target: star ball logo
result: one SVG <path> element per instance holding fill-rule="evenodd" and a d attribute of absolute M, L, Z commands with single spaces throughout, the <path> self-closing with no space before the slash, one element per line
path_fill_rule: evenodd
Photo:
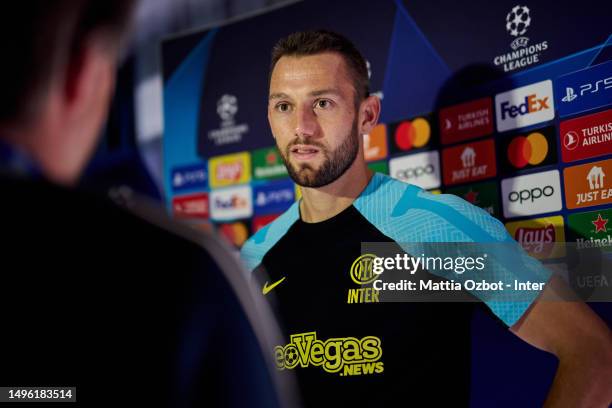
<path fill-rule="evenodd" d="M 527 29 L 531 23 L 530 11 L 528 7 L 518 5 L 513 7 L 511 11 L 507 14 L 506 19 L 506 29 L 511 36 L 517 37 L 526 33 Z"/>
<path fill-rule="evenodd" d="M 524 36 L 532 23 L 532 12 L 527 5 L 516 5 L 506 14 L 505 23 L 506 32 L 515 39 L 509 44 L 512 51 L 495 57 L 493 63 L 497 66 L 503 66 L 504 71 L 508 72 L 540 62 L 541 53 L 548 49 L 548 42 L 544 41 L 530 45 L 530 39 Z"/>

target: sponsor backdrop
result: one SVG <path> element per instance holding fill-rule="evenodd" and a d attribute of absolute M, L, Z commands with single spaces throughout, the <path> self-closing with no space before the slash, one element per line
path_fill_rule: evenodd
<path fill-rule="evenodd" d="M 333 1 L 316 0 L 299 2 L 271 12 L 225 25 L 169 39 L 162 44 L 164 75 L 164 168 L 167 203 L 172 214 L 200 228 L 215 229 L 236 246 L 299 199 L 299 191 L 288 177 L 268 126 L 266 115 L 269 50 L 279 38 L 299 29 L 330 28 L 352 38 L 368 61 L 372 89 L 383 101 L 381 124 L 364 138 L 366 159 L 372 169 L 436 192 L 455 194 L 486 210 L 505 224 L 511 235 L 536 257 L 546 262 L 556 262 L 566 254 L 553 245 L 557 242 L 576 242 L 579 247 L 597 247 L 611 243 L 612 235 L 612 149 L 612 39 L 609 22 L 609 4 L 594 0 L 550 2 L 537 1 L 455 2 L 448 0 L 433 8 L 426 0 L 396 1 Z M 497 326 L 477 316 L 475 320 L 474 381 L 474 406 L 515 406 L 543 398 L 556 363 L 518 341 L 502 337 Z M 504 342 L 508 354 L 501 357 L 489 342 Z M 602 305 L 602 315 L 609 318 L 609 306 Z M 518 380 L 523 393 L 514 392 Z M 486 370 L 496 370 L 492 377 Z"/>

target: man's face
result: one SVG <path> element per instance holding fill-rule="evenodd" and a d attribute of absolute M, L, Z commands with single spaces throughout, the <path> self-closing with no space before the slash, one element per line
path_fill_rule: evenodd
<path fill-rule="evenodd" d="M 334 181 L 344 174 L 358 156 L 359 142 L 358 116 L 355 104 L 355 89 L 347 67 L 343 57 L 335 53 L 324 53 L 319 55 L 296 57 L 282 57 L 277 63 L 271 76 L 268 115 L 269 122 L 279 150 L 291 177 L 298 184 L 305 187 L 322 187 Z"/>

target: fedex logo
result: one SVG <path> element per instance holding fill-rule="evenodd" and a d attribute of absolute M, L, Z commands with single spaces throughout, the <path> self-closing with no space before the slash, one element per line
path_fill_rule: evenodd
<path fill-rule="evenodd" d="M 549 109 L 548 97 L 538 98 L 536 94 L 533 94 L 526 97 L 525 96 L 524 103 L 517 106 L 511 105 L 509 101 L 503 102 L 501 106 L 501 110 L 502 120 L 506 119 L 507 116 L 514 118 L 520 115 L 525 115 L 531 113 L 540 111 L 544 109 Z"/>
<path fill-rule="evenodd" d="M 500 132 L 522 127 L 528 126 L 554 119 L 554 103 L 552 87 L 552 81 L 548 80 L 540 82 L 495 95 L 496 108 L 497 130 Z"/>

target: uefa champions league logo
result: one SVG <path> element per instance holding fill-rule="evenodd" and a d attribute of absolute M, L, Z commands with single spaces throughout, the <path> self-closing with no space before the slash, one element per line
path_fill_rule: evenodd
<path fill-rule="evenodd" d="M 527 6 L 515 5 L 506 17 L 506 29 L 511 36 L 517 37 L 511 44 L 511 48 L 515 50 L 521 47 L 526 47 L 529 41 L 528 37 L 523 37 L 531 23 L 530 11 Z"/>
<path fill-rule="evenodd" d="M 516 37 L 525 34 L 531 22 L 530 14 L 530 10 L 527 6 L 523 6 L 517 5 L 507 14 L 506 19 L 506 28 L 510 35 Z"/>
<path fill-rule="evenodd" d="M 234 117 L 238 110 L 237 98 L 234 95 L 225 94 L 217 101 L 217 112 L 221 119 L 225 122 L 233 122 Z"/>

